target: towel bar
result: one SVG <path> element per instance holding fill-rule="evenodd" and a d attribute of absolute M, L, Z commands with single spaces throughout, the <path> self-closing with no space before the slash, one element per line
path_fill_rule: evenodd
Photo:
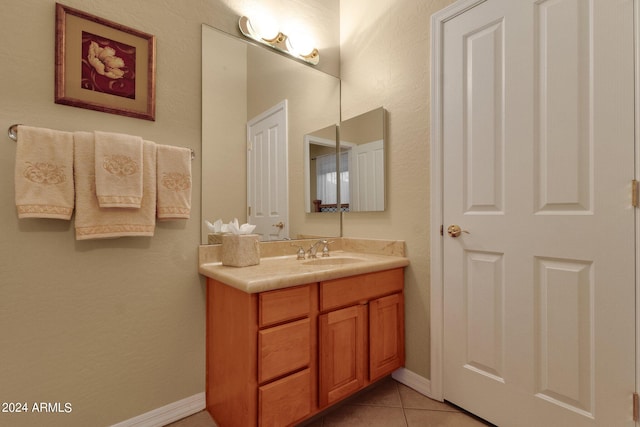
<path fill-rule="evenodd" d="M 19 124 L 14 124 L 8 127 L 8 137 L 13 140 L 17 142 L 18 132 L 18 128 Z M 195 159 L 195 151 L 192 149 L 190 149 L 191 153 L 191 160 Z"/>
<path fill-rule="evenodd" d="M 17 124 L 12 124 L 8 129 L 8 134 L 9 138 L 15 141 L 17 141 L 17 130 L 19 125 Z"/>

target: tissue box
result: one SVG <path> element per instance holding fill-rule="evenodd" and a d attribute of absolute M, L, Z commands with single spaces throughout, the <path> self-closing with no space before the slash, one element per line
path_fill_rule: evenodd
<path fill-rule="evenodd" d="M 240 267 L 255 265 L 259 264 L 260 260 L 260 253 L 259 248 L 260 236 L 256 234 L 236 235 L 238 234 L 222 234 L 222 264 L 227 266 Z"/>
<path fill-rule="evenodd" d="M 222 239 L 223 233 L 209 233 L 208 236 L 208 244 L 222 244 Z"/>

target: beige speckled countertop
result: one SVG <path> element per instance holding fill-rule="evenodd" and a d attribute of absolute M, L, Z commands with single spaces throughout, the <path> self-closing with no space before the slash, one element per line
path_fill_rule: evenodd
<path fill-rule="evenodd" d="M 324 258 L 319 255 L 317 259 L 296 260 L 295 247 L 291 247 L 291 243 L 301 243 L 301 241 L 271 242 L 263 242 L 260 247 L 261 259 L 258 265 L 243 267 L 224 266 L 219 260 L 221 247 L 217 245 L 204 245 L 200 247 L 200 258 L 199 273 L 234 287 L 248 293 L 254 293 L 338 278 L 407 266 L 409 262 L 404 253 L 404 242 L 379 240 L 335 238 L 331 246 L 330 257 Z M 305 248 L 314 240 L 302 241 Z"/>

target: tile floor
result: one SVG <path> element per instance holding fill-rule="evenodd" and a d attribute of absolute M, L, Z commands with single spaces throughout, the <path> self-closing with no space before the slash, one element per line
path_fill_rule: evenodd
<path fill-rule="evenodd" d="M 389 377 L 382 380 L 371 388 L 367 389 L 326 412 L 320 414 L 312 419 L 301 424 L 300 427 L 449 427 L 482 427 L 491 425 L 468 414 L 456 407 L 449 404 L 432 400 L 394 380 Z M 205 410 L 194 415 L 169 425 L 171 427 L 216 427 L 215 423 Z"/>

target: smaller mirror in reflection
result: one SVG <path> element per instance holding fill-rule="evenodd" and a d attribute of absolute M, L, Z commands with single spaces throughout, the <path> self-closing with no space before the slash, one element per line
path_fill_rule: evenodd
<path fill-rule="evenodd" d="M 385 173 L 384 136 L 385 110 L 381 107 L 374 110 L 341 122 L 339 127 L 340 171 L 340 186 L 339 191 L 342 204 L 348 207 L 345 211 L 355 212 L 372 211 L 385 211 Z"/>
<path fill-rule="evenodd" d="M 304 143 L 305 185 L 305 204 L 306 212 L 334 212 L 338 211 L 339 185 L 339 180 L 337 156 L 337 125 L 332 125 L 305 135 Z"/>

